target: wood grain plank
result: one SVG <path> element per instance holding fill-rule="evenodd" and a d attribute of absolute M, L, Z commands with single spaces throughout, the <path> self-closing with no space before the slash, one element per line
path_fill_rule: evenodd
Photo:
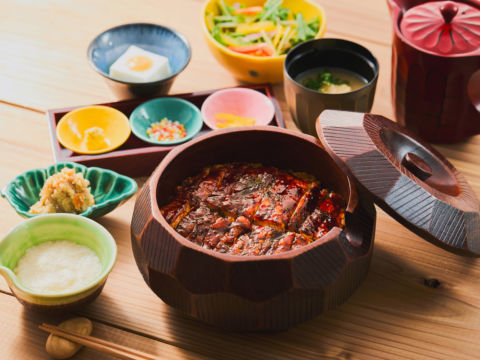
<path fill-rule="evenodd" d="M 2 308 L 2 321 L 0 325 L 2 336 L 0 340 L 1 359 L 11 359 L 34 360 L 50 358 L 44 348 L 48 334 L 37 327 L 44 322 L 58 324 L 69 316 L 53 317 L 24 311 L 23 306 L 17 302 L 13 296 L 0 293 L 0 301 Z M 201 355 L 189 352 L 162 342 L 94 321 L 92 336 L 133 348 L 159 357 L 163 359 L 205 359 Z M 101 360 L 114 359 L 116 358 L 87 348 L 83 348 L 74 356 L 74 360 L 89 359 L 96 359 Z"/>
<path fill-rule="evenodd" d="M 119 245 L 121 256 L 101 297 L 84 311 L 87 315 L 166 339 L 177 346 L 215 358 L 239 359 L 248 357 L 257 358 L 266 352 L 275 358 L 314 358 L 319 356 L 334 357 L 342 353 L 349 354 L 355 358 L 392 358 L 396 356 L 404 358 L 473 359 L 480 348 L 480 300 L 478 283 L 471 281 L 480 275 L 480 263 L 476 260 L 463 258 L 450 254 L 427 243 L 400 226 L 380 210 L 371 272 L 366 281 L 348 302 L 338 309 L 284 333 L 259 335 L 226 333 L 203 325 L 180 314 L 167 306 L 146 288 L 131 260 L 129 238 L 125 239 L 127 221 L 107 218 L 100 220 L 114 235 Z M 433 290 L 424 285 L 424 279 L 437 278 L 441 285 Z M 208 343 L 209 338 L 215 338 L 215 344 Z M 139 309 L 133 313 L 128 310 L 134 308 Z M 126 213 L 128 205 L 121 209 Z"/>
<path fill-rule="evenodd" d="M 480 274 L 479 260 L 461 258 L 434 247 L 403 228 L 379 210 L 375 250 L 371 271 L 366 281 L 348 302 L 338 309 L 284 333 L 274 334 L 241 334 L 227 333 L 201 324 L 180 314 L 167 306 L 150 291 L 141 277 L 132 257 L 129 230 L 134 200 L 99 220 L 114 236 L 119 248 L 119 258 L 101 296 L 81 313 L 100 321 L 166 341 L 176 347 L 212 358 L 239 359 L 248 357 L 261 358 L 265 353 L 277 358 L 392 358 L 448 358 L 465 359 L 474 358 L 480 349 L 478 343 L 480 331 L 480 288 L 475 280 Z M 0 157 L 0 180 L 3 184 L 19 172 L 34 167 L 48 165 L 51 161 L 47 127 L 44 115 L 30 111 L 0 104 L 0 149 L 11 156 Z M 480 164 L 463 161 L 464 156 L 468 158 L 468 152 L 462 148 L 440 147 L 441 151 L 451 152 L 455 164 L 466 169 L 465 173 L 477 194 L 480 193 L 480 184 L 477 178 Z M 3 215 L 0 224 L 5 231 L 22 220 L 3 200 L 0 205 Z M 441 285 L 436 289 L 427 288 L 422 282 L 432 278 L 438 279 Z M 464 143 L 469 152 L 480 140 L 478 136 Z M 1 290 L 8 291 L 4 284 Z"/>
<path fill-rule="evenodd" d="M 168 358 L 255 359 L 477 359 L 480 349 L 480 260 L 459 257 L 434 247 L 398 224 L 383 212 L 378 210 L 376 241 L 370 274 L 358 291 L 341 307 L 286 332 L 271 334 L 244 334 L 230 333 L 204 325 L 181 314 L 164 304 L 145 284 L 133 260 L 129 235 L 129 227 L 134 203 L 133 199 L 100 220 L 114 236 L 119 248 L 118 260 L 100 297 L 81 312 L 99 322 L 100 335 Z M 102 102 L 115 100 L 103 80 L 89 68 L 85 55 L 87 45 L 94 36 L 106 28 L 126 22 L 143 21 L 167 24 L 186 34 L 193 46 L 192 62 L 176 81 L 171 92 L 183 92 L 235 85 L 237 81 L 214 61 L 198 29 L 201 0 L 178 0 L 174 2 L 149 0 L 136 3 L 120 0 L 114 3 L 88 0 L 82 2 L 47 0 L 40 2 L 6 0 L 0 15 L 0 103 L 0 119 L 0 186 L 22 171 L 51 164 L 52 158 L 45 115 L 10 105 L 15 104 L 41 111 L 49 108 Z M 379 58 L 381 70 L 373 111 L 392 118 L 390 95 L 390 21 L 384 1 L 368 0 L 360 3 L 349 0 L 323 1 L 329 21 L 327 36 L 348 38 L 366 46 Z M 36 359 L 47 357 L 42 351 L 46 335 L 35 329 L 40 317 L 27 313 L 11 296 L 1 293 L 0 300 L 2 311 L 0 359 Z M 480 195 L 480 149 L 480 135 L 458 144 L 438 147 L 467 178 L 476 193 Z M 0 203 L 0 237 L 22 220 L 3 199 Z M 275 85 L 275 92 L 281 101 L 288 128 L 295 129 L 284 101 L 282 85 Z M 96 353 L 82 350 L 77 359 L 98 357 Z M 437 279 L 440 285 L 434 289 L 424 284 L 429 279 Z M 10 291 L 2 279 L 0 292 Z"/>
<path fill-rule="evenodd" d="M 2 188 L 17 175 L 30 169 L 47 166 L 53 162 L 53 157 L 50 148 L 50 144 L 46 119 L 44 115 L 31 111 L 0 103 L 0 188 Z M 22 221 L 22 218 L 13 210 L 5 199 L 0 196 L 0 239 L 14 226 Z M 4 279 L 0 277 L 0 291 L 9 291 Z"/>
<path fill-rule="evenodd" d="M 0 100 L 44 111 L 51 108 L 107 102 L 117 100 L 101 77 L 92 70 L 86 58 L 86 50 L 90 41 L 103 30 L 122 23 L 139 21 L 158 23 L 173 27 L 186 35 L 192 46 L 192 60 L 184 72 L 176 79 L 171 92 L 176 93 L 218 88 L 240 84 L 230 74 L 218 64 L 209 51 L 200 29 L 200 9 L 203 1 L 181 0 L 174 2 L 147 0 L 139 2 L 134 11 L 130 9 L 131 2 L 124 0 L 116 1 L 113 7 L 110 3 L 92 0 L 82 1 L 82 7 L 72 0 L 58 2 L 52 0 L 37 2 L 7 0 L 3 5 L 0 26 L 0 46 L 2 53 L 0 60 Z M 352 1 L 344 0 L 338 2 L 319 1 L 326 7 L 329 18 L 326 37 L 339 37 L 360 42 L 374 53 L 382 64 L 377 94 L 389 94 L 390 35 L 382 41 L 377 41 L 377 35 L 363 32 L 372 30 L 376 34 L 389 34 L 388 15 L 385 4 L 374 0 L 363 1 L 361 7 L 352 6 Z M 390 96 L 377 97 L 374 109 L 383 115 L 390 115 Z"/>

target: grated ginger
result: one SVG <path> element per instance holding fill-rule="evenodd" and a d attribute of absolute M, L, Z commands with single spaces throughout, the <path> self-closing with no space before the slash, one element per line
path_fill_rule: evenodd
<path fill-rule="evenodd" d="M 95 202 L 89 188 L 90 182 L 82 177 L 82 173 L 75 173 L 75 169 L 64 168 L 59 172 L 49 177 L 40 191 L 40 200 L 30 208 L 30 213 L 34 214 L 51 213 L 74 213 L 78 214 L 84 212 L 86 209 L 95 204 Z"/>

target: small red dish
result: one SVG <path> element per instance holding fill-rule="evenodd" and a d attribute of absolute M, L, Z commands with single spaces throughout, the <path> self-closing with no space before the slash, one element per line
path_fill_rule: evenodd
<path fill-rule="evenodd" d="M 220 90 L 213 93 L 205 100 L 201 107 L 201 111 L 205 125 L 214 130 L 221 128 L 218 124 L 218 114 L 225 114 L 232 115 L 238 117 L 250 119 L 254 119 L 253 123 L 247 125 L 268 125 L 274 116 L 275 110 L 273 103 L 266 95 L 252 89 L 246 88 L 231 88 Z M 225 127 L 234 127 L 232 126 L 222 126 Z"/>

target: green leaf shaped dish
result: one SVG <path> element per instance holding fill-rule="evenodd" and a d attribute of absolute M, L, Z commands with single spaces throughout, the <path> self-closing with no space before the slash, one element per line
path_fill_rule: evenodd
<path fill-rule="evenodd" d="M 40 215 L 29 213 L 30 207 L 38 201 L 40 192 L 47 178 L 56 173 L 60 172 L 64 167 L 73 168 L 77 172 L 82 173 L 84 178 L 90 182 L 90 190 L 95 200 L 95 204 L 79 215 L 91 218 L 96 218 L 105 215 L 130 198 L 137 191 L 137 183 L 133 179 L 110 170 L 94 167 L 88 168 L 84 165 L 68 162 L 63 163 L 58 163 L 45 168 L 34 169 L 24 172 L 15 178 L 1 191 L 1 195 L 5 197 L 18 214 L 25 217 L 34 217 Z"/>

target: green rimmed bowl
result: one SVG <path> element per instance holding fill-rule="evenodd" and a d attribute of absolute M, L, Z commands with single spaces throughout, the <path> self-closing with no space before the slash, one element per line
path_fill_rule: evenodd
<path fill-rule="evenodd" d="M 136 181 L 126 176 L 121 175 L 113 171 L 95 167 L 88 168 L 81 164 L 65 162 L 52 165 L 48 167 L 30 170 L 19 175 L 15 178 L 1 191 L 1 195 L 5 197 L 18 214 L 25 217 L 34 217 L 44 214 L 33 214 L 29 213 L 30 207 L 39 200 L 40 191 L 48 177 L 59 172 L 66 167 L 75 169 L 76 173 L 81 172 L 90 183 L 91 194 L 94 196 L 95 204 L 79 215 L 90 218 L 96 218 L 105 215 L 130 198 L 136 191 L 138 187 Z"/>
<path fill-rule="evenodd" d="M 25 220 L 12 229 L 0 242 L 0 274 L 4 277 L 13 293 L 19 301 L 29 309 L 46 312 L 66 312 L 74 310 L 83 305 L 92 301 L 99 295 L 116 260 L 117 254 L 117 247 L 115 241 L 111 235 L 103 226 L 92 220 L 81 216 L 70 214 L 46 214 L 41 216 Z M 22 285 L 14 272 L 18 262 L 23 256 L 28 248 L 49 241 L 57 240 L 67 240 L 86 246 L 93 250 L 99 258 L 102 265 L 102 270 L 95 280 L 83 288 L 76 291 L 56 294 L 43 294 L 32 291 Z"/>
<path fill-rule="evenodd" d="M 129 118 L 131 129 L 135 136 L 146 142 L 158 145 L 172 145 L 182 143 L 191 139 L 201 130 L 203 123 L 201 112 L 196 106 L 188 101 L 179 98 L 171 97 L 165 97 L 163 98 L 157 98 L 143 103 L 134 109 Z M 185 127 L 186 132 L 186 136 L 180 139 L 169 141 L 160 141 L 151 139 L 147 134 L 147 131 L 153 123 L 159 122 L 165 117 L 172 121 L 177 121 Z"/>

